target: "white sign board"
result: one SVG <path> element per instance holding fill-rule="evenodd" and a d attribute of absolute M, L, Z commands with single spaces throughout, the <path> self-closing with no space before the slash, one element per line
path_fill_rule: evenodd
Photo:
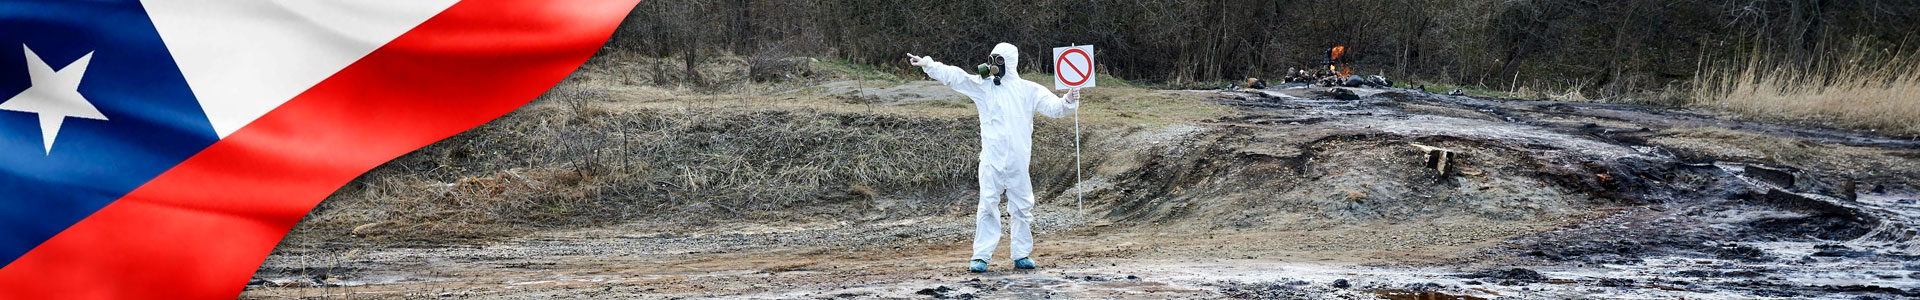
<path fill-rule="evenodd" d="M 1094 50 L 1092 45 L 1082 45 L 1084 46 L 1062 47 L 1053 48 L 1053 55 L 1055 80 L 1054 85 L 1056 89 L 1095 87 L 1095 61 L 1093 57 Z"/>

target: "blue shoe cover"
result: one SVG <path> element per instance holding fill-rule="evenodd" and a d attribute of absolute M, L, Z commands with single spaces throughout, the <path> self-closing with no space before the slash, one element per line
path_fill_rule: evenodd
<path fill-rule="evenodd" d="M 986 260 L 975 259 L 970 262 L 969 271 L 977 273 L 986 271 L 988 263 Z"/>
<path fill-rule="evenodd" d="M 1021 258 L 1014 261 L 1015 268 L 1020 269 L 1036 269 L 1036 264 L 1029 258 Z"/>

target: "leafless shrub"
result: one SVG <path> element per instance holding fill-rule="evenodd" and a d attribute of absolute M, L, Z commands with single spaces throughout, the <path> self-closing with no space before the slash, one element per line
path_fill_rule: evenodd
<path fill-rule="evenodd" d="M 798 78 L 802 79 L 812 77 L 811 58 L 788 56 L 786 51 L 781 50 L 788 46 L 787 42 L 765 46 L 756 51 L 748 58 L 749 76 L 753 81 L 762 82 L 791 80 Z"/>

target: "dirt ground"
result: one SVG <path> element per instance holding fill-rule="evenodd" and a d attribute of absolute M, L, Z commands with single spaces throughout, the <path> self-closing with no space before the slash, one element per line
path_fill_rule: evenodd
<path fill-rule="evenodd" d="M 1013 270 L 1002 248 L 987 273 L 964 272 L 972 230 L 972 194 L 932 193 L 809 202 L 838 210 L 812 210 L 804 217 L 761 218 L 752 213 L 666 215 L 593 225 L 540 227 L 499 238 L 426 243 L 351 242 L 344 229 L 360 221 L 323 222 L 346 208 L 318 212 L 301 226 L 338 229 L 299 229 L 264 264 L 241 298 L 479 298 L 483 299 L 722 298 L 1156 299 L 1177 298 L 1316 299 L 1510 299 L 1623 298 L 1751 299 L 1760 298 L 1893 299 L 1920 296 L 1920 243 L 1914 242 L 1916 216 L 1920 216 L 1920 143 L 1855 131 L 1728 120 L 1714 113 L 1644 106 L 1448 96 L 1394 88 L 1347 88 L 1361 100 L 1334 100 L 1328 88 L 1293 84 L 1258 90 L 1157 91 L 1131 88 L 1089 93 L 1086 180 L 1074 183 L 1071 168 L 1039 167 L 1035 270 Z M 929 82 L 837 81 L 746 96 L 675 96 L 673 91 L 576 78 L 571 87 L 598 90 L 611 113 L 698 108 L 776 110 L 922 115 L 960 124 L 972 122 L 970 104 Z M 1067 166 L 1058 135 L 1037 144 L 1036 165 Z M 1429 155 L 1415 144 L 1452 151 L 1446 172 L 1427 167 Z M 1064 123 L 1044 123 L 1040 134 L 1059 134 Z"/>

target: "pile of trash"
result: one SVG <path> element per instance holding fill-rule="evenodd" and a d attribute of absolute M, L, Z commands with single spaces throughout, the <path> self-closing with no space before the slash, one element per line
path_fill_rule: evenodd
<path fill-rule="evenodd" d="M 1393 82 L 1384 76 L 1376 75 L 1359 76 L 1355 75 L 1340 76 L 1336 74 L 1317 75 L 1307 71 L 1290 68 L 1283 82 L 1288 83 L 1299 83 L 1303 82 L 1325 87 L 1354 87 L 1377 88 L 1388 88 L 1393 87 Z M 1245 80 L 1228 85 L 1228 89 L 1250 88 L 1255 89 L 1264 89 L 1270 86 L 1265 79 L 1250 77 Z"/>
<path fill-rule="evenodd" d="M 1324 87 L 1354 87 L 1385 88 L 1393 86 L 1393 82 L 1385 77 L 1378 75 L 1370 75 L 1364 76 L 1356 75 L 1341 59 L 1346 50 L 1345 46 L 1335 46 L 1327 51 L 1326 59 L 1321 62 L 1321 67 L 1305 69 L 1290 68 L 1285 72 L 1284 83 L 1309 83 Z M 1258 89 L 1266 83 L 1255 78 L 1249 78 L 1243 86 Z"/>
<path fill-rule="evenodd" d="M 1288 82 L 1310 82 L 1322 87 L 1356 87 L 1387 88 L 1393 86 L 1393 82 L 1383 76 L 1377 75 L 1369 75 L 1365 76 L 1353 75 L 1340 76 L 1336 74 L 1332 76 L 1312 76 L 1301 71 L 1287 77 Z"/>

